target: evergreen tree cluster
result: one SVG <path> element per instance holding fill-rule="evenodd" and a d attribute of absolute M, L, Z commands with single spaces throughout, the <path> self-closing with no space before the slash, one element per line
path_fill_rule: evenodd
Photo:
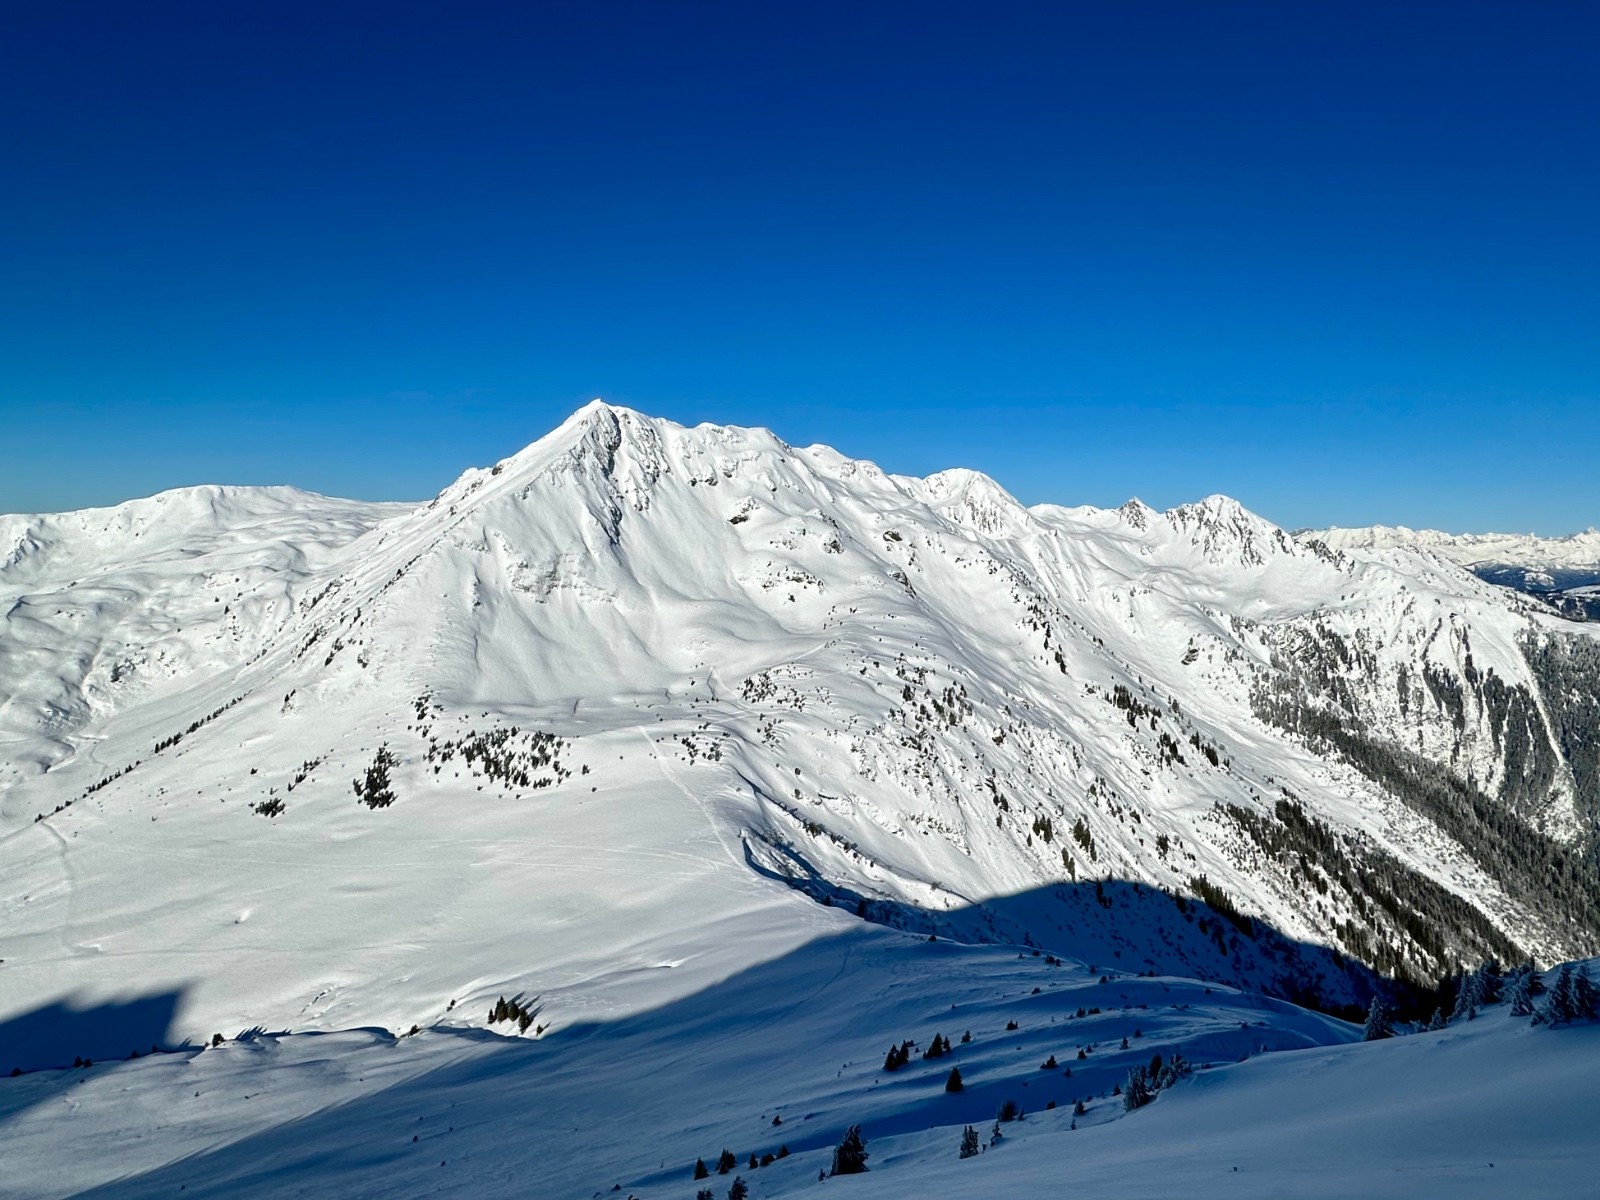
<path fill-rule="evenodd" d="M 1303 662 L 1278 661 L 1282 676 L 1256 689 L 1251 701 L 1258 717 L 1303 738 L 1314 750 L 1338 757 L 1439 828 L 1518 901 L 1540 914 L 1549 929 L 1574 946 L 1592 947 L 1600 937 L 1600 832 L 1585 847 L 1571 848 L 1534 828 L 1517 810 L 1531 802 L 1530 777 L 1555 771 L 1531 764 L 1526 754 L 1512 762 L 1502 744 L 1503 765 L 1522 774 L 1510 793 L 1495 799 L 1448 769 L 1397 744 L 1368 735 L 1358 703 L 1341 692 L 1348 682 L 1309 671 Z M 1600 666 L 1588 662 L 1588 651 L 1550 649 L 1535 668 L 1570 686 L 1577 698 L 1553 695 L 1553 687 L 1540 684 L 1547 701 L 1587 715 L 1590 706 L 1600 713 Z M 1453 714 L 1458 681 L 1434 669 L 1425 679 L 1436 702 Z M 1575 749 L 1574 772 L 1586 766 L 1592 743 L 1600 740 L 1592 725 L 1565 734 Z M 1484 690 L 1483 674 L 1468 680 L 1482 706 L 1493 706 L 1496 689 Z M 1507 739 L 1513 715 L 1508 708 L 1502 718 L 1490 715 L 1491 732 L 1498 725 Z M 1496 945 L 1490 951 L 1511 959 L 1521 954 Z M 1581 658 L 1583 665 L 1570 677 L 1564 669 Z M 1540 652 L 1524 648 L 1531 662 Z M 1386 965 L 1360 954 L 1382 970 Z"/>
<path fill-rule="evenodd" d="M 1458 984 L 1456 999 L 1449 1021 L 1475 1019 L 1479 1008 L 1501 1001 L 1505 984 L 1497 962 L 1491 959 L 1484 962 L 1477 969 L 1463 974 Z"/>
<path fill-rule="evenodd" d="M 1175 1051 L 1171 1056 L 1164 1060 L 1160 1054 L 1154 1055 L 1148 1064 L 1139 1064 L 1130 1069 L 1122 1089 L 1124 1111 L 1133 1111 L 1148 1104 L 1155 1099 L 1158 1092 L 1172 1086 L 1193 1073 L 1192 1065 Z M 1075 1109 L 1075 1115 L 1081 1111 L 1081 1102 Z"/>
<path fill-rule="evenodd" d="M 572 772 L 561 764 L 559 756 L 566 743 L 562 738 L 535 729 L 524 734 L 520 727 L 508 726 L 481 733 L 471 729 L 458 740 L 440 741 L 431 735 L 424 757 L 434 768 L 435 774 L 459 755 L 469 770 L 507 788 L 538 789 L 553 786 L 570 777 Z"/>
<path fill-rule="evenodd" d="M 909 1064 L 913 1043 L 909 1041 L 903 1041 L 897 1045 L 891 1046 L 886 1055 L 883 1068 L 887 1072 L 892 1072 Z"/>
<path fill-rule="evenodd" d="M 1512 1017 L 1530 1017 L 1533 1024 L 1551 1027 L 1600 1019 L 1600 992 L 1589 975 L 1587 963 L 1569 963 L 1561 965 L 1554 984 L 1546 990 L 1540 974 L 1531 960 L 1503 975 L 1495 960 L 1487 960 L 1473 971 L 1462 973 L 1457 980 L 1455 1001 L 1448 1019 L 1440 1008 L 1422 1028 L 1428 1031 L 1440 1030 L 1455 1022 L 1475 1020 L 1480 1008 L 1505 1002 Z M 1368 1030 L 1374 1029 L 1373 1015 L 1369 1012 Z M 1374 997 L 1374 1011 L 1381 1007 L 1381 1002 Z M 1541 1004 L 1535 1001 L 1542 994 L 1545 998 Z M 1366 1040 L 1375 1040 L 1369 1032 Z"/>
<path fill-rule="evenodd" d="M 515 1021 L 520 1032 L 525 1034 L 536 1018 L 538 1009 L 525 1005 L 517 998 L 508 1001 L 502 994 L 489 1012 L 488 1023 L 495 1024 L 505 1021 Z"/>
<path fill-rule="evenodd" d="M 1377 969 L 1401 978 L 1412 988 L 1428 988 L 1456 962 L 1476 957 L 1523 958 L 1523 952 L 1471 903 L 1406 865 L 1369 841 L 1341 834 L 1310 814 L 1294 799 L 1285 795 L 1268 815 L 1229 803 L 1216 810 L 1248 836 L 1262 856 L 1277 865 L 1292 883 L 1325 895 L 1333 890 L 1353 914 L 1335 927 L 1345 950 Z"/>
<path fill-rule="evenodd" d="M 1505 997 L 1509 1003 L 1511 1016 L 1530 1017 L 1534 1014 L 1534 998 L 1544 991 L 1542 979 L 1530 961 L 1522 967 L 1515 970 L 1506 982 Z"/>
<path fill-rule="evenodd" d="M 767 1152 L 758 1157 L 753 1151 L 749 1156 L 747 1166 L 752 1170 L 771 1165 L 776 1161 L 788 1157 L 791 1152 L 785 1143 L 774 1152 Z M 725 1147 L 717 1157 L 716 1174 L 725 1175 L 738 1168 L 738 1157 Z M 697 1181 L 707 1179 L 711 1173 L 704 1160 L 697 1157 L 693 1171 L 693 1179 Z M 743 1182 L 736 1177 L 735 1183 Z"/>
<path fill-rule="evenodd" d="M 1573 775 L 1575 804 L 1589 831 L 1591 860 L 1600 849 L 1600 643 L 1591 637 L 1551 636 L 1543 639 L 1527 638 L 1522 644 L 1522 651 L 1533 672 L 1562 757 Z"/>
<path fill-rule="evenodd" d="M 1251 918 L 1240 912 L 1227 892 L 1212 883 L 1203 875 L 1190 877 L 1189 885 L 1194 894 L 1204 901 L 1210 908 L 1229 922 L 1245 936 L 1249 937 L 1253 935 L 1254 927 Z"/>
<path fill-rule="evenodd" d="M 390 769 L 398 765 L 398 760 L 388 749 L 386 745 L 381 745 L 377 751 L 371 765 L 367 767 L 362 778 L 352 782 L 359 803 L 365 804 L 371 809 L 386 808 L 394 802 L 395 798 L 389 774 Z"/>
<path fill-rule="evenodd" d="M 221 706 L 191 723 L 185 730 L 174 734 L 155 743 L 153 753 L 158 754 L 177 745 L 186 736 L 194 733 L 207 724 L 215 720 L 246 698 L 242 695 L 230 700 Z"/>
<path fill-rule="evenodd" d="M 1533 1015 L 1533 1024 L 1553 1027 L 1578 1022 L 1593 1021 L 1600 1017 L 1600 995 L 1589 975 L 1586 963 L 1575 966 L 1569 963 L 1562 965 L 1553 984 L 1549 987 L 1545 1002 Z"/>

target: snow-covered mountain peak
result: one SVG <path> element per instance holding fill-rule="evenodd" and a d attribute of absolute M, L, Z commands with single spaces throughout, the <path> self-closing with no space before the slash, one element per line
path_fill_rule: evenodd
<path fill-rule="evenodd" d="M 920 481 L 920 491 L 928 504 L 958 524 L 992 536 L 1013 535 L 1032 524 L 1029 513 L 1022 505 L 992 478 L 974 470 L 955 468 L 934 473 Z"/>
<path fill-rule="evenodd" d="M 1222 563 L 1236 560 L 1252 566 L 1263 565 L 1271 555 L 1278 552 L 1293 553 L 1293 545 L 1285 532 L 1275 525 L 1248 510 L 1235 499 L 1214 493 L 1200 501 L 1174 507 L 1164 514 L 1171 524 L 1188 536 L 1191 543 L 1200 549 L 1211 563 Z"/>
<path fill-rule="evenodd" d="M 1148 529 L 1151 519 L 1161 514 L 1137 497 L 1132 497 L 1114 511 L 1133 529 L 1142 530 Z"/>
<path fill-rule="evenodd" d="M 222 949 L 188 1004 L 203 1022 L 408 1023 L 521 990 L 546 996 L 548 1022 L 684 994 L 748 958 L 810 935 L 816 900 L 965 937 L 1054 939 L 1104 910 L 1093 884 L 1136 884 L 1162 905 L 1201 886 L 1297 939 L 1433 968 L 1488 929 L 1541 949 L 1577 938 L 1531 884 L 1543 858 L 1502 888 L 1446 822 L 1391 795 L 1417 762 L 1470 779 L 1492 805 L 1516 806 L 1569 830 L 1581 781 L 1561 754 L 1556 721 L 1523 644 L 1545 626 L 1487 586 L 1411 552 L 1345 566 L 1221 495 L 1160 513 L 1135 500 L 1115 509 L 1023 507 L 991 478 L 959 468 L 916 480 L 817 446 L 797 450 L 766 429 L 679 424 L 596 402 L 494 467 L 466 472 L 427 505 L 383 508 L 288 494 L 273 519 L 202 512 L 158 554 L 149 539 L 87 536 L 48 587 L 15 588 L 0 624 L 0 833 L 25 859 L 3 861 L 26 916 L 17 953 L 0 953 L 20 1003 L 45 1000 L 61 978 L 104 990 L 135 957 L 162 986 L 185 979 L 191 935 Z M 1427 942 L 1367 906 L 1362 873 L 1377 837 L 1405 873 L 1385 902 L 1433 895 Z M 61 925 L 84 943 L 100 935 L 60 886 L 63 844 L 77 893 L 116 897 L 130 948 L 95 959 L 62 950 Z M 1328 891 L 1309 892 L 1288 858 L 1274 805 L 1291 794 L 1329 860 Z M 1223 935 L 1198 924 L 1184 967 L 1234 971 Z M 1137 966 L 1166 951 L 1136 931 L 1094 949 Z M 145 893 L 125 886 L 131 862 L 185 863 Z M 264 995 L 251 962 L 260 951 L 297 964 Z M 1485 925 L 1438 905 L 1429 885 L 1472 896 Z M 381 766 L 393 794 L 368 805 L 350 793 Z M 1410 758 L 1388 760 L 1359 737 L 1384 729 Z M 391 936 L 396 911 L 426 916 L 403 948 Z M 1037 911 L 1004 899 L 1044 889 Z"/>

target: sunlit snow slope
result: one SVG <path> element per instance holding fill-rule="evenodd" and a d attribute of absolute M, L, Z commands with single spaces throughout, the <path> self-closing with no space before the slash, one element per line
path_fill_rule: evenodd
<path fill-rule="evenodd" d="M 682 427 L 597 403 L 493 469 L 471 470 L 425 506 L 373 506 L 276 489 L 195 489 L 88 513 L 0 519 L 0 1018 L 156 997 L 171 1010 L 170 1039 L 242 1030 L 481 1025 L 495 996 L 527 998 L 531 1036 L 680 999 L 860 916 L 968 940 L 1028 941 L 1083 957 L 1360 1004 L 1368 988 L 1348 958 L 1422 978 L 1482 954 L 1566 956 L 1594 948 L 1594 762 L 1581 739 L 1596 644 L 1588 632 L 1427 553 L 1336 549 L 1285 533 L 1220 496 L 1172 510 L 1023 508 L 986 477 L 959 469 L 916 480 L 749 428 Z M 125 1051 L 34 1038 L 25 1064 Z"/>

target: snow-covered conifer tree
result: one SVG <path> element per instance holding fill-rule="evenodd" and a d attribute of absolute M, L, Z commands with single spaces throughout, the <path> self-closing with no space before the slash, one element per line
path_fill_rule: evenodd
<path fill-rule="evenodd" d="M 1363 1041 L 1381 1040 L 1390 1037 L 1394 1034 L 1389 1012 L 1381 997 L 1375 995 L 1370 1004 L 1363 1032 Z"/>

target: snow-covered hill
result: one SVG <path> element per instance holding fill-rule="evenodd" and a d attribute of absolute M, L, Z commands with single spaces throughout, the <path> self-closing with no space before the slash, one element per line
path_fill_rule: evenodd
<path fill-rule="evenodd" d="M 28 1067 L 121 1045 L 126 1022 L 77 1020 L 77 1012 L 164 1012 L 169 1041 L 243 1029 L 479 1028 L 497 995 L 528 997 L 528 1038 L 681 1001 L 862 917 L 949 939 L 1032 944 L 1076 958 L 1359 1006 L 1373 983 L 1351 960 L 1422 979 L 1485 955 L 1566 957 L 1595 948 L 1596 711 L 1600 658 L 1592 632 L 1415 549 L 1346 549 L 1288 535 L 1221 496 L 1171 510 L 1022 507 L 989 479 L 964 470 L 911 479 L 755 429 L 680 426 L 596 403 L 517 455 L 463 476 L 425 506 L 368 506 L 283 491 L 201 489 L 87 514 L 5 519 L 0 591 L 0 724 L 8 751 L 0 791 L 0 1021 L 39 1035 L 0 1048 Z"/>

